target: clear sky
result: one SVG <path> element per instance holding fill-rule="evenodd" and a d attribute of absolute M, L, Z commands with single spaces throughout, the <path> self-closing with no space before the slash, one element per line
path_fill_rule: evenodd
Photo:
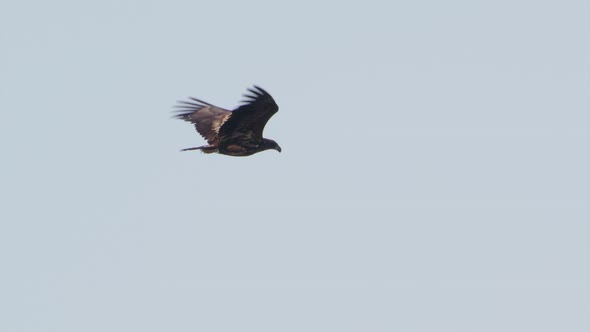
<path fill-rule="evenodd" d="M 583 332 L 590 331 L 590 7 L 588 1 L 459 1 L 18 1 L 0 2 L 0 199 L 0 332 L 247 331 Z M 192 96 L 232 109 L 253 83 L 271 93 L 281 108 L 266 128 L 265 136 L 278 141 L 284 152 L 267 151 L 244 159 L 178 150 L 204 143 L 189 124 L 170 118 L 174 102 Z"/>

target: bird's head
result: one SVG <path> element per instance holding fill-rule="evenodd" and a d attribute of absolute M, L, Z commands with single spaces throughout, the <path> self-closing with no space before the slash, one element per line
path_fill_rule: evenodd
<path fill-rule="evenodd" d="M 279 152 L 281 152 L 282 151 L 280 146 L 278 145 L 276 141 L 269 139 L 264 138 L 262 146 L 263 150 L 272 149 L 276 150 Z"/>

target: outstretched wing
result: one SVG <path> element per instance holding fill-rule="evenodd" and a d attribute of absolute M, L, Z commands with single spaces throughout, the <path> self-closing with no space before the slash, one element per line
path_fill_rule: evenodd
<path fill-rule="evenodd" d="M 278 107 L 273 98 L 266 91 L 259 87 L 255 86 L 247 91 L 251 92 L 246 97 L 245 103 L 230 113 L 232 115 L 223 123 L 219 131 L 219 135 L 222 140 L 238 140 L 257 141 L 262 140 L 263 129 L 270 118 L 278 111 Z"/>
<path fill-rule="evenodd" d="M 210 145 L 218 145 L 220 141 L 219 136 L 220 129 L 230 116 L 232 112 L 228 110 L 215 106 L 201 100 L 195 98 L 189 97 L 190 101 L 179 101 L 179 104 L 175 106 L 178 108 L 175 117 L 194 124 L 198 133 L 205 138 Z"/>

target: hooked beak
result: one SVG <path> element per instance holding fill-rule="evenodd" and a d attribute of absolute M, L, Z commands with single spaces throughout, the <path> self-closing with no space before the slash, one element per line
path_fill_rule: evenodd
<path fill-rule="evenodd" d="M 281 147 L 277 145 L 278 146 L 274 149 L 276 150 L 280 153 L 282 151 Z"/>

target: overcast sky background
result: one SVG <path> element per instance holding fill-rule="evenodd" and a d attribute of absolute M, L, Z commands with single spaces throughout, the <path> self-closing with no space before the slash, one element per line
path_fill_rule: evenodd
<path fill-rule="evenodd" d="M 348 331 L 581 332 L 590 330 L 590 104 L 590 7 L 588 1 L 309 1 L 1 1 L 0 6 L 0 201 L 0 332 L 73 331 Z M 178 151 L 204 142 L 189 124 L 170 118 L 173 104 L 190 95 L 227 108 L 234 108 L 250 85 L 257 84 L 271 93 L 281 108 L 265 129 L 265 136 L 277 140 L 284 152 L 267 151 L 245 159 Z"/>

